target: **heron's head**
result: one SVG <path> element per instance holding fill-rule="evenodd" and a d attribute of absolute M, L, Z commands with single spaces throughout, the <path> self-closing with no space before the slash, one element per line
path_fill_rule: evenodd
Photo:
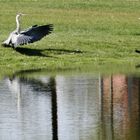
<path fill-rule="evenodd" d="M 19 13 L 16 15 L 16 18 L 20 18 L 18 17 L 23 16 L 27 14 Z"/>

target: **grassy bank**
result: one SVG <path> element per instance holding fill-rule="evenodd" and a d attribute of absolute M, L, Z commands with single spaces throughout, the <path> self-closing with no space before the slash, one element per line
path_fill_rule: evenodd
<path fill-rule="evenodd" d="M 14 1 L 6 0 L 0 0 L 0 43 L 4 40 L 11 31 L 15 29 L 15 17 L 16 13 L 21 12 L 29 15 L 22 17 L 22 25 L 23 29 L 35 24 L 41 25 L 50 23 L 54 24 L 54 30 L 52 34 L 40 41 L 33 44 L 22 46 L 15 50 L 11 48 L 4 48 L 0 45 L 0 66 L 1 71 L 6 70 L 34 69 L 43 68 L 55 70 L 58 69 L 85 69 L 91 67 L 95 68 L 97 67 L 101 67 L 104 65 L 119 65 L 123 66 L 126 65 L 130 68 L 132 68 L 139 64 L 140 54 L 135 53 L 135 49 L 140 49 L 140 20 L 138 19 L 140 16 L 140 2 L 135 0 L 136 1 L 120 0 L 98 0 L 100 1 L 92 0 L 66 0 L 68 1 L 60 0 L 39 0 L 41 1 L 33 0 L 12 0 Z"/>

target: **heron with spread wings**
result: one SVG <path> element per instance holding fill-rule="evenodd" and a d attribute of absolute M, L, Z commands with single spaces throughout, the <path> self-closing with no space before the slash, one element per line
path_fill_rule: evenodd
<path fill-rule="evenodd" d="M 35 42 L 38 41 L 47 35 L 51 33 L 53 29 L 53 25 L 52 24 L 44 25 L 41 26 L 35 25 L 31 27 L 24 31 L 21 31 L 20 28 L 20 22 L 19 18 L 24 15 L 26 14 L 24 14 L 20 13 L 16 15 L 16 22 L 17 26 L 16 30 L 11 33 L 10 34 L 7 40 L 6 40 L 1 44 L 6 47 L 7 46 L 15 48 L 21 45 L 22 45 Z"/>

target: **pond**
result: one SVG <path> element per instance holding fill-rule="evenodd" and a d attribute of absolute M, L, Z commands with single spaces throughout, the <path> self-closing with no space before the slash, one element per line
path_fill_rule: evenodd
<path fill-rule="evenodd" d="M 140 77 L 138 76 L 121 74 L 112 74 L 104 75 L 91 73 L 65 74 L 57 74 L 53 75 L 49 74 L 34 73 L 33 75 L 29 72 L 22 74 L 22 72 L 19 74 L 18 72 L 11 76 L 5 76 L 0 82 L 0 139 L 3 140 L 136 140 L 140 139 Z"/>

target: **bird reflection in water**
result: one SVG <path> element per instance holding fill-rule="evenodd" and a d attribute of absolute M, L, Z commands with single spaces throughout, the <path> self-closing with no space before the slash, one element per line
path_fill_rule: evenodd
<path fill-rule="evenodd" d="M 37 93 L 39 97 L 40 92 L 42 94 L 46 94 L 45 96 L 49 97 L 51 99 L 51 103 L 52 125 L 52 131 L 53 135 L 52 136 L 54 140 L 57 140 L 57 107 L 57 102 L 56 87 L 55 78 L 53 77 L 46 77 L 34 78 L 16 77 L 14 74 L 14 78 L 9 78 L 5 79 L 6 83 L 7 83 L 10 90 L 13 95 L 12 97 L 14 97 L 17 105 L 17 109 L 20 113 L 20 111 L 23 107 L 24 106 L 24 102 L 23 102 L 25 94 L 28 94 L 29 90 L 33 93 Z"/>

